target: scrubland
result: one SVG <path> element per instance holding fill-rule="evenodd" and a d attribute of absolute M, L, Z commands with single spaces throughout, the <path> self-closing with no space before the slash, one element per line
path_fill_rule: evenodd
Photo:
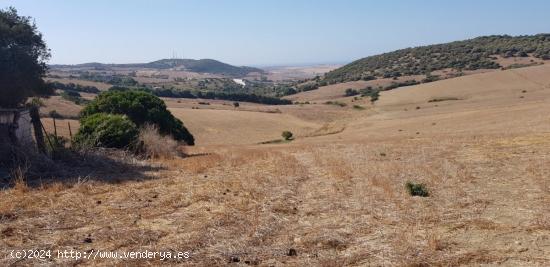
<path fill-rule="evenodd" d="M 64 249 L 120 251 L 191 251 L 190 259 L 164 262 L 157 260 L 79 260 L 56 259 L 42 264 L 145 266 L 151 265 L 242 266 L 454 266 L 465 265 L 550 266 L 550 121 L 548 103 L 550 99 L 550 67 L 541 66 L 478 74 L 384 92 L 374 105 L 364 98 L 365 110 L 316 104 L 280 106 L 280 113 L 209 107 L 169 106 L 174 114 L 182 119 L 197 138 L 197 146 L 178 148 L 187 156 L 143 160 L 130 157 L 106 156 L 114 162 L 103 168 L 92 168 L 65 179 L 52 179 L 31 183 L 21 176 L 0 192 L 0 249 Z M 286 128 L 297 131 L 296 141 L 275 145 L 258 145 L 261 140 L 279 137 Z M 424 184 L 429 192 L 427 197 L 410 197 L 404 185 L 409 181 Z M 0 265 L 34 265 L 37 261 L 19 260 L 0 258 Z M 453 96 L 459 100 L 430 102 Z"/>

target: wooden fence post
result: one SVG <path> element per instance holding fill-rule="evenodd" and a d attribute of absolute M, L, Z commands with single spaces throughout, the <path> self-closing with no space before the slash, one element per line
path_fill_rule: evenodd
<path fill-rule="evenodd" d="M 40 152 L 45 154 L 46 150 L 44 140 L 44 132 L 43 134 L 38 107 L 34 106 L 31 106 L 29 110 L 29 114 L 31 118 L 31 121 L 33 125 L 37 147 L 39 151 Z"/>
<path fill-rule="evenodd" d="M 54 127 L 54 135 L 56 138 L 57 140 L 57 132 L 56 121 L 55 116 L 52 116 Z"/>
<path fill-rule="evenodd" d="M 67 121 L 68 125 L 69 133 L 71 141 L 72 143 L 73 136 L 70 123 L 71 122 Z"/>

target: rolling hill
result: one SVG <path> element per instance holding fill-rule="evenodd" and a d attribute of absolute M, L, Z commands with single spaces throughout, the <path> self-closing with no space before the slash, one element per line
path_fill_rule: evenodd
<path fill-rule="evenodd" d="M 550 34 L 539 34 L 528 36 L 519 36 L 499 35 L 478 37 L 473 39 L 433 45 L 402 49 L 387 53 L 366 57 L 329 72 L 325 74 L 324 79 L 328 84 L 361 80 L 371 80 L 379 78 L 389 78 L 414 75 L 429 75 L 435 71 L 450 69 L 460 75 L 462 71 L 469 71 L 483 69 L 495 69 L 505 67 L 498 60 L 514 57 L 524 58 L 532 57 L 528 62 L 510 67 L 518 67 L 537 64 L 538 60 L 545 60 L 550 59 Z"/>
<path fill-rule="evenodd" d="M 172 69 L 200 73 L 207 73 L 235 77 L 242 77 L 247 75 L 250 73 L 265 73 L 262 69 L 244 66 L 235 66 L 212 59 L 201 59 L 197 60 L 193 59 L 163 59 L 147 63 L 123 64 L 109 64 L 97 63 L 97 62 L 72 65 L 51 65 L 51 69 L 60 69 L 75 68 L 82 69 L 109 70 L 118 68 L 135 69 L 157 69 L 161 70 Z"/>
<path fill-rule="evenodd" d="M 246 103 L 237 108 L 217 99 L 206 105 L 194 100 L 165 99 L 172 113 L 183 121 L 198 138 L 197 146 L 184 148 L 189 157 L 140 161 L 128 166 L 98 167 L 70 179 L 35 189 L 17 187 L 0 191 L 0 212 L 5 214 L 3 236 L 0 246 L 21 249 L 47 243 L 53 235 L 52 249 L 62 249 L 69 245 L 83 251 L 96 247 L 104 249 L 123 247 L 134 250 L 150 247 L 164 247 L 185 239 L 177 248 L 202 255 L 188 260 L 191 265 L 226 265 L 230 261 L 250 262 L 258 265 L 329 266 L 409 265 L 460 266 L 498 265 L 521 266 L 549 266 L 550 226 L 548 169 L 550 148 L 550 121 L 548 116 L 550 95 L 550 64 L 475 74 L 382 92 L 379 101 L 372 105 L 361 99 L 364 110 L 323 104 L 293 105 L 274 107 Z M 410 196 L 405 187 L 408 180 L 424 184 L 430 193 L 428 197 Z M 290 130 L 296 134 L 296 141 L 278 144 L 257 144 L 278 137 L 282 130 Z M 74 113 L 69 103 L 54 97 L 45 102 L 45 108 Z M 331 121 L 345 124 L 340 131 L 331 130 L 322 135 L 307 134 Z M 57 133 L 67 136 L 69 122 L 73 128 L 79 126 L 75 120 L 57 120 Z M 53 120 L 44 119 L 45 127 L 53 133 Z M 73 223 L 91 221 L 95 224 L 93 228 Z M 24 231 L 28 238 L 21 240 L 17 234 Z M 0 264 L 7 265 L 12 261 L 2 257 Z M 288 257 L 289 251 L 297 251 L 297 255 Z M 82 242 L 88 236 L 94 243 Z M 266 112 L 277 107 L 278 113 Z M 54 225 L 45 233 L 44 226 Z"/>

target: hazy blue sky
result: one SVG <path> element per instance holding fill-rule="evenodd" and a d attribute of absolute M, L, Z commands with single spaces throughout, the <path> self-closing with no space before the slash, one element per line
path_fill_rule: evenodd
<path fill-rule="evenodd" d="M 51 63 L 76 63 L 91 62 L 118 63 L 144 62 L 171 57 L 174 51 L 182 58 L 211 58 L 238 65 L 260 65 L 347 62 L 366 56 L 405 47 L 459 40 L 488 34 L 509 34 L 514 35 L 550 32 L 550 1 L 525 1 L 485 0 L 439 1 L 419 0 L 398 1 L 336 0 L 328 1 L 272 0 L 229 1 L 215 0 L 156 0 L 89 0 L 85 1 L 63 0 L 0 0 L 0 7 L 15 6 L 20 14 L 34 17 L 52 52 Z"/>

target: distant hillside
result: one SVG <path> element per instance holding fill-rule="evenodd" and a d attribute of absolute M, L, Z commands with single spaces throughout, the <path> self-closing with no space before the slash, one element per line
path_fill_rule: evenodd
<path fill-rule="evenodd" d="M 378 78 L 388 78 L 412 75 L 429 74 L 433 71 L 450 68 L 459 71 L 466 70 L 489 69 L 501 68 L 496 56 L 507 57 L 526 57 L 530 56 L 541 59 L 550 59 L 550 34 L 539 34 L 530 36 L 512 36 L 504 35 L 486 36 L 462 41 L 403 49 L 378 55 L 366 57 L 324 74 L 324 80 L 329 83 L 363 80 L 370 80 Z"/>
<path fill-rule="evenodd" d="M 216 60 L 210 59 L 202 59 L 198 60 L 190 59 L 164 59 L 156 61 L 145 64 L 146 67 L 151 68 L 163 69 L 183 67 L 186 70 L 194 72 L 219 74 L 233 76 L 244 76 L 252 72 L 256 72 L 263 73 L 264 71 L 258 68 L 243 66 L 240 67 L 227 64 Z"/>
<path fill-rule="evenodd" d="M 163 69 L 168 69 L 173 68 L 192 72 L 203 73 L 208 73 L 228 76 L 237 77 L 241 77 L 253 72 L 264 73 L 264 71 L 258 68 L 242 66 L 243 67 L 235 66 L 211 59 L 202 59 L 198 60 L 190 59 L 162 59 L 160 60 L 147 63 L 125 64 L 112 64 L 92 63 L 88 63 L 73 65 L 51 65 L 50 67 L 54 69 L 59 68 L 89 68 L 98 69 L 127 68 L 140 68 Z"/>

